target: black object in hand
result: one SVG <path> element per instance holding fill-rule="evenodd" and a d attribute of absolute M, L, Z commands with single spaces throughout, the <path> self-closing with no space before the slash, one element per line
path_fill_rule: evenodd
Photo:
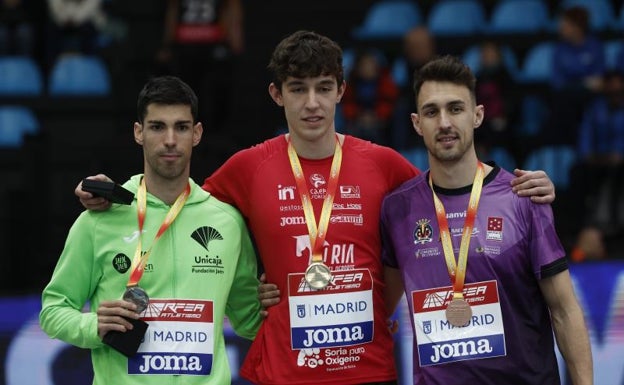
<path fill-rule="evenodd" d="M 134 198 L 134 194 L 120 185 L 113 182 L 95 180 L 85 178 L 82 182 L 82 190 L 89 192 L 96 196 L 104 197 L 111 202 L 116 203 L 130 205 Z"/>
<path fill-rule="evenodd" d="M 139 319 L 130 319 L 126 318 L 129 322 L 133 324 L 133 329 L 125 332 L 111 331 L 104 335 L 103 342 L 120 352 L 128 357 L 132 356 L 136 353 L 148 327 L 146 322 Z"/>

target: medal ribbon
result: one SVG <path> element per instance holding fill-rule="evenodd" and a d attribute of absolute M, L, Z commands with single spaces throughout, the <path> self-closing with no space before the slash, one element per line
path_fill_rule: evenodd
<path fill-rule="evenodd" d="M 146 201 L 146 189 L 145 180 L 143 177 L 137 193 L 137 213 L 139 232 L 138 242 L 133 259 L 130 276 L 127 287 L 137 286 L 142 276 L 144 269 L 153 247 L 164 232 L 168 229 L 182 209 L 190 193 L 191 186 L 188 182 L 185 190 L 178 196 L 168 212 L 160 227 L 150 248 L 142 255 L 142 235 L 147 206 Z"/>
<path fill-rule="evenodd" d="M 311 263 L 322 262 L 322 249 L 327 233 L 328 226 L 342 161 L 342 150 L 338 137 L 336 137 L 336 144 L 330 171 L 327 193 L 324 200 L 318 225 L 317 224 L 311 200 L 300 162 L 297 154 L 291 142 L 288 142 L 288 154 L 292 171 L 299 191 L 309 235 L 311 248 L 312 259 Z"/>
<path fill-rule="evenodd" d="M 448 269 L 449 275 L 453 284 L 454 299 L 463 299 L 463 290 L 466 272 L 468 251 L 483 184 L 484 174 L 484 169 L 483 165 L 480 161 L 475 175 L 464 225 L 462 235 L 459 253 L 458 261 L 456 262 L 445 210 L 444 206 L 435 193 L 430 171 L 429 178 L 429 184 L 433 193 L 434 202 L 446 264 Z"/>

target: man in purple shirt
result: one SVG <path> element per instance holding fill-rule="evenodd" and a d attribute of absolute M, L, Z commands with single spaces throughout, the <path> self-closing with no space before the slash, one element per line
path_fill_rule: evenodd
<path fill-rule="evenodd" d="M 551 206 L 536 203 L 512 193 L 509 182 L 514 176 L 498 167 L 484 164 L 477 159 L 473 139 L 474 130 L 483 120 L 484 108 L 475 101 L 475 79 L 469 68 L 455 58 L 448 56 L 428 62 L 416 75 L 414 88 L 418 112 L 411 115 L 413 124 L 428 150 L 430 170 L 407 182 L 384 199 L 381 217 L 388 311 L 392 312 L 404 292 L 407 296 L 414 334 L 414 383 L 418 385 L 443 384 L 561 384 L 554 348 L 553 331 L 574 385 L 592 384 L 592 361 L 589 340 L 581 309 L 574 294 L 563 249 L 556 234 Z"/>

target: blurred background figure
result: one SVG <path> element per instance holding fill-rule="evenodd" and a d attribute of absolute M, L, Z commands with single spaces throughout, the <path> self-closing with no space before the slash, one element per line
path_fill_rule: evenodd
<path fill-rule="evenodd" d="M 389 129 L 399 91 L 391 77 L 390 73 L 382 54 L 374 50 L 367 50 L 357 56 L 354 67 L 347 81 L 347 86 L 342 101 L 342 110 L 345 120 L 347 133 L 372 142 L 385 145 L 388 143 Z"/>
<path fill-rule="evenodd" d="M 200 100 L 199 117 L 209 132 L 222 131 L 231 113 L 232 97 L 231 93 L 234 69 L 233 57 L 244 52 L 243 8 L 240 0 L 167 0 L 165 13 L 163 45 L 156 58 L 161 67 L 159 72 L 175 74 L 194 87 Z"/>
<path fill-rule="evenodd" d="M 572 200 L 582 205 L 582 209 L 578 216 L 582 222 L 578 227 L 589 224 L 597 226 L 607 233 L 612 233 L 624 225 L 624 219 L 620 213 L 624 200 L 624 171 L 624 73 L 616 71 L 610 71 L 604 75 L 604 83 L 603 92 L 591 103 L 585 109 L 577 141 L 577 145 L 579 161 L 572 171 L 571 176 L 572 183 L 570 191 L 576 196 Z"/>
<path fill-rule="evenodd" d="M 581 230 L 578 236 L 575 244 L 572 250 L 570 258 L 574 262 L 600 261 L 607 258 L 607 253 L 604 241 L 604 236 L 600 229 L 590 226 Z"/>
<path fill-rule="evenodd" d="M 390 141 L 390 145 L 397 150 L 402 150 L 411 147 L 419 141 L 419 137 L 414 135 L 414 131 L 410 117 L 410 113 L 414 111 L 415 107 L 414 93 L 412 89 L 413 77 L 414 72 L 436 56 L 436 47 L 435 40 L 428 30 L 426 26 L 417 26 L 406 33 L 402 42 L 402 52 L 398 59 L 398 63 L 399 69 L 402 73 L 401 77 L 406 79 L 399 86 L 399 97 L 397 101 L 391 130 Z"/>
<path fill-rule="evenodd" d="M 414 72 L 422 67 L 426 63 L 434 58 L 436 54 L 436 49 L 435 42 L 428 29 L 424 26 L 418 26 L 409 31 L 405 36 L 403 42 L 403 54 L 407 67 L 410 80 L 408 83 L 411 92 L 411 85 Z"/>
<path fill-rule="evenodd" d="M 89 55 L 96 54 L 98 33 L 104 28 L 106 21 L 106 15 L 103 9 L 103 0 L 47 0 L 50 18 L 48 25 L 46 45 L 47 49 L 47 66 L 50 67 L 57 59 L 59 55 L 76 53 Z"/>
<path fill-rule="evenodd" d="M 485 115 L 481 127 L 475 131 L 475 142 L 478 155 L 483 159 L 488 159 L 488 153 L 494 146 L 501 146 L 507 148 L 511 146 L 513 134 L 511 128 L 514 117 L 514 107 L 517 103 L 516 90 L 514 81 L 504 62 L 500 47 L 494 42 L 487 41 L 481 45 L 480 54 L 480 64 L 476 73 L 477 81 L 476 95 L 478 103 L 485 106 Z"/>
<path fill-rule="evenodd" d="M 586 8 L 579 6 L 574 6 L 564 10 L 559 20 L 558 30 L 559 40 L 556 44 L 553 54 L 552 87 L 552 122 L 546 128 L 545 137 L 546 143 L 573 144 L 576 137 L 578 125 L 585 104 L 590 101 L 594 93 L 601 89 L 601 76 L 605 70 L 605 55 L 602 41 L 590 34 L 589 14 Z"/>
<path fill-rule="evenodd" d="M 22 0 L 2 0 L 0 3 L 0 55 L 12 55 L 33 56 L 36 42 L 36 33 L 32 16 Z"/>

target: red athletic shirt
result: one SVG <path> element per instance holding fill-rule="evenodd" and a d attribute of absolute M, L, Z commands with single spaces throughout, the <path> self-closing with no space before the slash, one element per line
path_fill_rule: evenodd
<path fill-rule="evenodd" d="M 393 354 L 393 339 L 386 326 L 387 315 L 383 303 L 383 272 L 380 255 L 381 245 L 379 230 L 380 205 L 384 196 L 402 183 L 418 174 L 418 170 L 394 150 L 349 136 L 344 137 L 343 159 L 324 249 L 324 262 L 332 269 L 333 280 L 325 290 L 315 291 L 306 286 L 302 276 L 310 260 L 310 243 L 300 197 L 287 155 L 287 142 L 284 136 L 279 136 L 234 155 L 204 183 L 203 187 L 218 198 L 237 207 L 246 219 L 255 240 L 269 282 L 277 284 L 281 292 L 280 303 L 271 308 L 248 352 L 241 371 L 242 376 L 257 384 L 353 384 L 393 380 L 396 376 Z M 333 156 L 319 160 L 300 159 L 318 224 Z"/>

